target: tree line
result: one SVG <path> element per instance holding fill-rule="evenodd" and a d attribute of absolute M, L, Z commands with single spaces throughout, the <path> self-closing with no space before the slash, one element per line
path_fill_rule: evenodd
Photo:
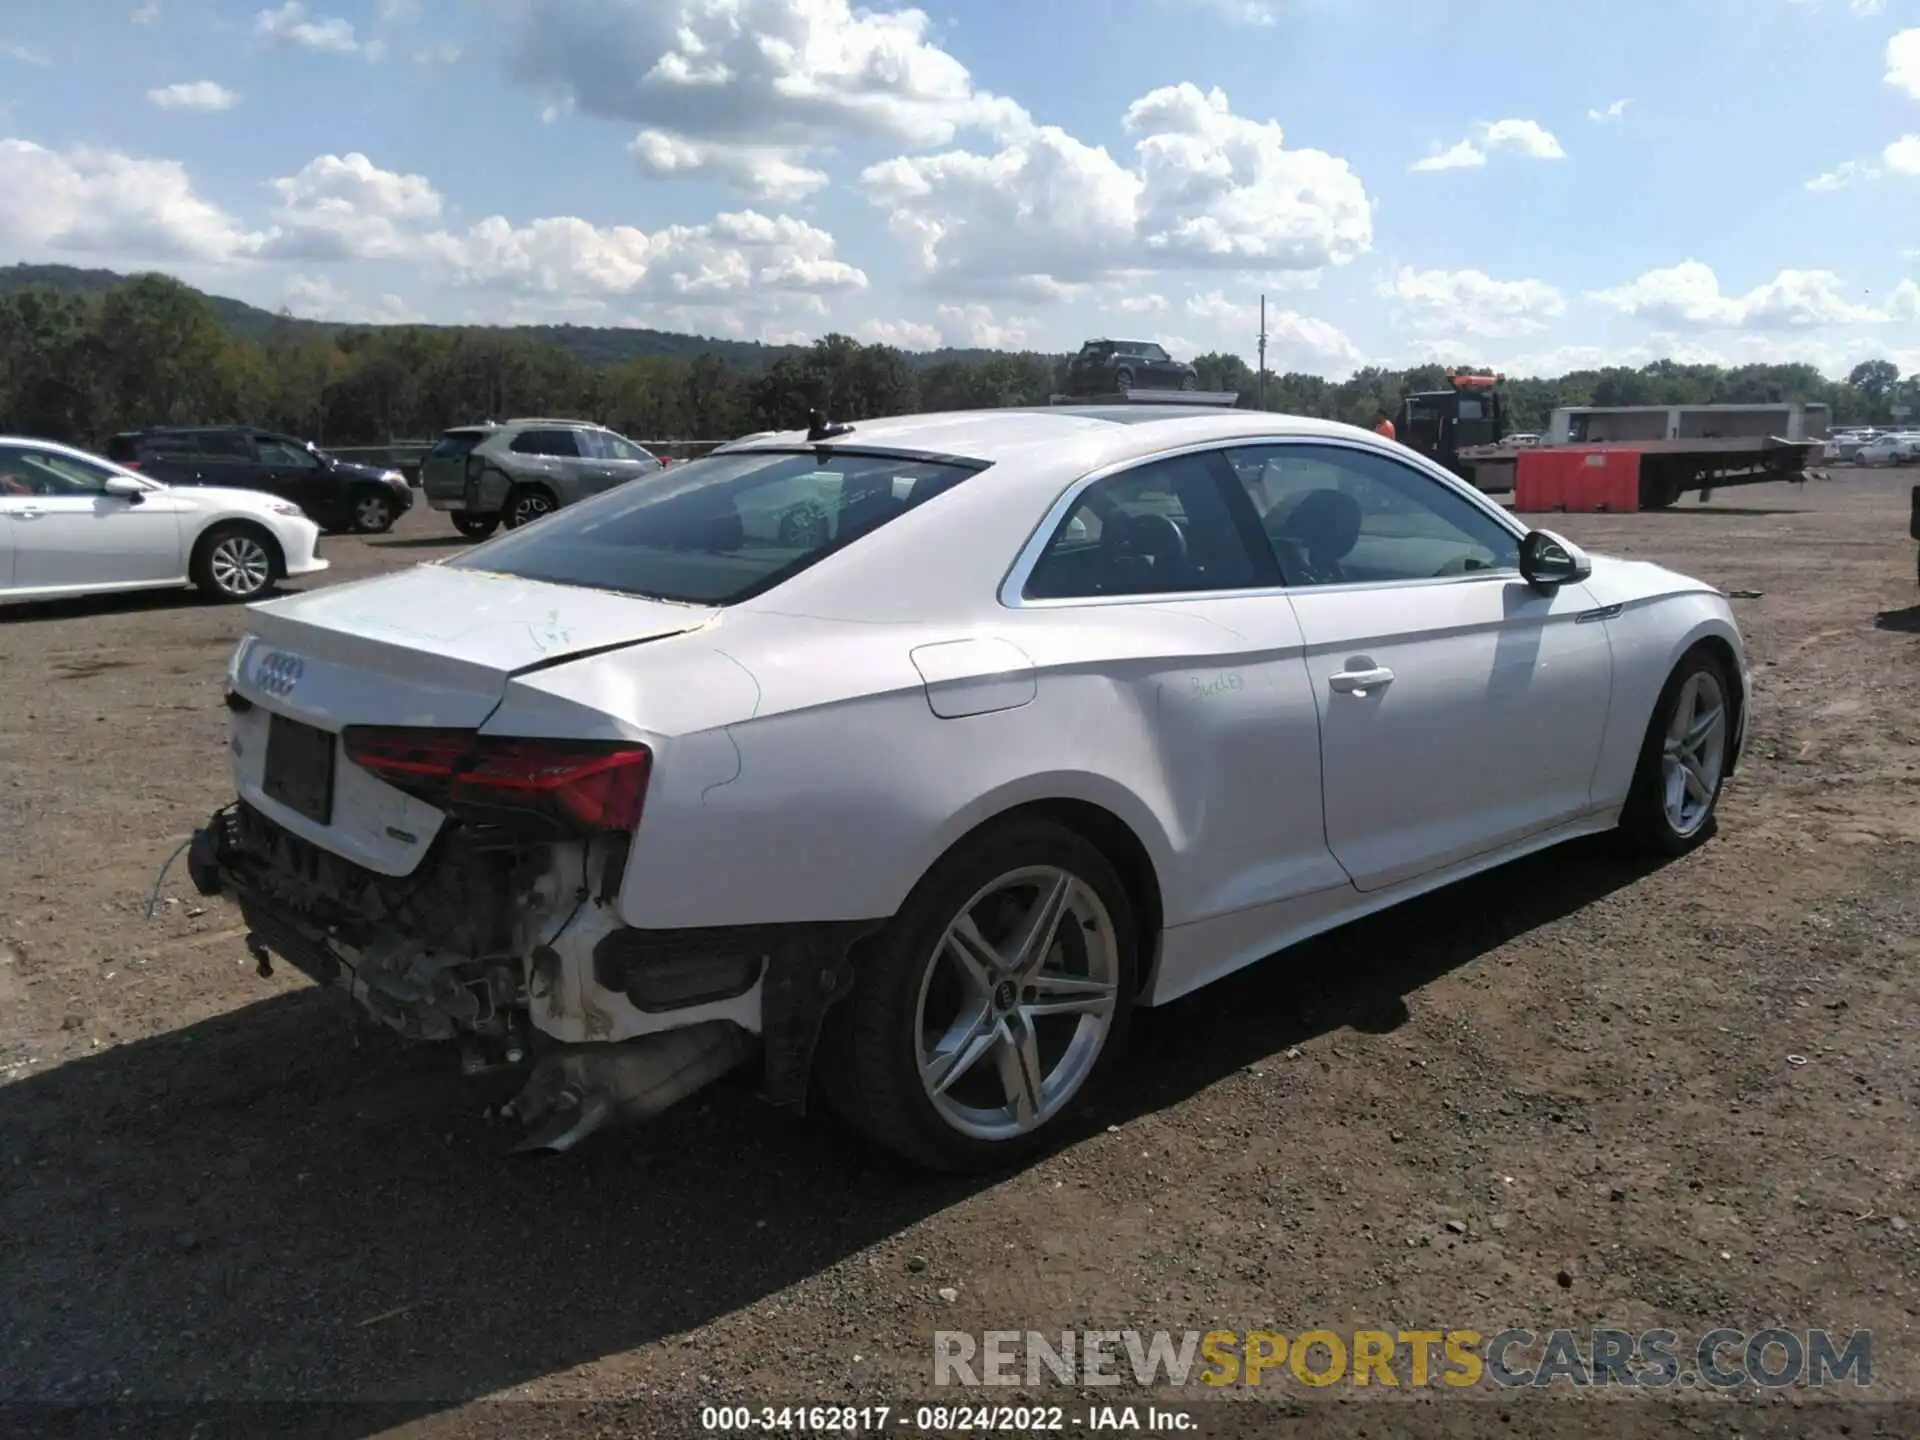
<path fill-rule="evenodd" d="M 252 423 L 337 447 L 429 438 L 447 427 L 518 414 L 594 419 L 638 440 L 721 441 L 747 432 L 800 427 L 813 407 L 847 421 L 910 412 L 1040 404 L 1064 388 L 1066 357 L 1030 352 L 959 359 L 921 356 L 831 333 L 805 349 L 753 366 L 705 352 L 593 363 L 558 344 L 505 329 L 402 326 L 324 329 L 286 318 L 255 333 L 235 334 L 201 293 L 164 275 L 147 273 L 93 294 L 32 287 L 0 296 L 0 430 L 97 447 L 115 431 L 164 424 Z M 1557 378 L 1507 377 L 1510 429 L 1541 430 L 1559 405 L 1825 402 L 1837 424 L 1888 423 L 1897 407 L 1920 410 L 1920 374 L 1903 378 L 1889 361 L 1867 361 L 1836 382 L 1808 364 L 1755 364 L 1734 368 L 1661 361 L 1649 365 L 1581 370 Z M 1296 372 L 1259 377 L 1235 354 L 1197 356 L 1200 389 L 1238 392 L 1242 404 L 1366 425 L 1407 393 L 1446 387 L 1441 367 L 1364 368 L 1342 381 Z"/>

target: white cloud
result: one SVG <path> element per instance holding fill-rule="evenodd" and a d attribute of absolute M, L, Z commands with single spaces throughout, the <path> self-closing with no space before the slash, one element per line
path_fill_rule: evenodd
<path fill-rule="evenodd" d="M 1650 271 L 1623 287 L 1591 293 L 1591 297 L 1624 313 L 1662 325 L 1686 329 L 1779 331 L 1885 320 L 1884 312 L 1849 301 L 1840 292 L 1840 277 L 1824 270 L 1783 270 L 1767 282 L 1738 297 L 1722 293 L 1715 271 L 1700 261 L 1690 260 L 1674 266 Z"/>
<path fill-rule="evenodd" d="M 1304 371 L 1322 374 L 1331 370 L 1350 372 L 1366 359 L 1357 345 L 1340 329 L 1327 321 L 1297 312 L 1269 307 L 1265 318 L 1268 337 L 1267 363 L 1269 372 Z M 1261 317 L 1258 301 L 1234 300 L 1218 290 L 1189 297 L 1184 306 L 1185 315 L 1198 323 L 1203 339 L 1183 342 L 1181 349 L 1214 350 L 1236 354 L 1254 363 Z"/>
<path fill-rule="evenodd" d="M 417 248 L 418 238 L 413 227 L 440 217 L 444 202 L 427 177 L 383 170 L 360 152 L 343 156 L 321 155 L 293 175 L 271 182 L 281 201 L 276 218 L 276 232 L 265 247 L 271 257 L 313 260 L 379 259 L 406 255 Z"/>
<path fill-rule="evenodd" d="M 142 26 L 150 26 L 156 24 L 161 16 L 161 7 L 160 0 L 148 0 L 134 9 L 129 16 L 131 23 Z"/>
<path fill-rule="evenodd" d="M 1891 142 L 1882 151 L 1879 164 L 1863 160 L 1850 160 L 1807 181 L 1804 188 L 1816 192 L 1834 192 L 1854 184 L 1879 180 L 1889 172 L 1900 175 L 1920 175 L 1920 135 L 1908 135 Z"/>
<path fill-rule="evenodd" d="M 412 59 L 416 65 L 423 67 L 448 67 L 458 62 L 462 57 L 464 52 L 461 46 L 452 42 L 442 42 L 416 49 Z"/>
<path fill-rule="evenodd" d="M 1531 119 L 1509 118 L 1477 124 L 1475 136 L 1452 144 L 1434 146 L 1431 152 L 1411 167 L 1415 171 L 1426 172 L 1485 166 L 1491 154 L 1499 152 L 1511 153 L 1527 158 L 1547 160 L 1565 159 L 1567 153 L 1554 135 Z"/>
<path fill-rule="evenodd" d="M 1538 333 L 1566 312 L 1566 299 L 1556 287 L 1535 278 L 1501 282 L 1474 268 L 1452 271 L 1404 266 L 1378 285 L 1378 293 L 1404 307 L 1420 326 L 1467 337 L 1494 337 Z"/>
<path fill-rule="evenodd" d="M 246 232 L 230 215 L 196 195 L 185 167 L 174 161 L 141 159 L 85 146 L 59 152 L 22 139 L 0 139 L 0 248 L 25 258 L 55 252 L 87 254 L 103 261 L 223 261 L 245 256 L 258 248 L 260 237 Z"/>
<path fill-rule="evenodd" d="M 1275 0 L 1199 0 L 1200 7 L 1231 23 L 1259 28 L 1267 28 L 1276 24 L 1278 19 L 1278 5 Z M 1184 10 L 1192 8 L 1193 0 L 1163 0 L 1169 7 Z"/>
<path fill-rule="evenodd" d="M 828 314 L 824 296 L 859 292 L 869 284 L 865 272 L 840 259 L 833 235 L 801 220 L 746 211 L 721 214 L 706 224 L 664 226 L 649 232 L 629 226 L 598 226 L 578 217 L 551 216 L 518 223 L 496 213 L 459 232 L 443 226 L 444 199 L 426 176 L 384 170 L 362 153 L 318 156 L 296 173 L 271 183 L 281 202 L 257 251 L 266 258 L 320 262 L 377 259 L 412 263 L 427 283 L 497 292 L 518 319 L 616 320 L 745 336 L 757 325 L 764 337 L 783 315 L 804 314 L 814 326 Z"/>
<path fill-rule="evenodd" d="M 1030 126 L 1021 107 L 976 88 L 966 67 L 933 41 L 929 17 L 918 9 L 861 9 L 836 0 L 502 0 L 514 24 L 509 37 L 517 77 L 548 97 L 554 114 L 578 112 L 639 125 L 646 152 L 671 159 L 652 174 L 707 174 L 758 199 L 789 198 L 817 174 L 806 158 L 821 147 L 858 139 L 915 146 L 950 144 L 960 128 L 981 128 L 1002 139 Z"/>
<path fill-rule="evenodd" d="M 52 59 L 42 51 L 32 47 L 0 41 L 0 58 L 9 59 L 38 68 L 51 68 Z"/>
<path fill-rule="evenodd" d="M 937 307 L 942 337 L 947 345 L 956 348 L 976 348 L 1018 350 L 1030 347 L 1037 323 L 1029 317 L 1011 317 L 1005 320 L 997 319 L 989 305 L 977 302 L 957 305 L 943 304 Z"/>
<path fill-rule="evenodd" d="M 370 304 L 343 289 L 325 276 L 297 274 L 289 277 L 283 291 L 286 307 L 297 317 L 347 324 L 420 324 L 426 318 L 396 294 L 384 294 Z"/>
<path fill-rule="evenodd" d="M 430 265 L 452 284 L 498 289 L 547 298 L 643 298 L 688 305 L 744 302 L 758 295 L 804 297 L 811 312 L 824 314 L 823 294 L 864 290 L 868 282 L 863 271 L 839 259 L 833 236 L 801 220 L 746 212 L 724 213 L 705 225 L 663 227 L 650 233 L 628 226 L 599 227 L 577 217 L 542 218 L 517 227 L 498 214 L 481 221 L 461 236 L 440 231 L 423 237 L 420 249 Z"/>
<path fill-rule="evenodd" d="M 299 0 L 288 0 L 277 9 L 258 11 L 255 20 L 255 35 L 277 45 L 322 53 L 353 54 L 361 49 L 353 23 L 342 18 L 310 16 L 307 6 Z"/>
<path fill-rule="evenodd" d="M 239 93 L 212 81 L 178 83 L 151 89 L 146 92 L 150 102 L 162 109 L 202 112 L 219 112 L 234 108 L 242 98 Z"/>
<path fill-rule="evenodd" d="M 1565 158 L 1566 153 L 1555 136 L 1533 120 L 1510 118 L 1489 123 L 1480 127 L 1480 142 L 1490 152 L 1511 152 L 1528 158 L 1556 160 Z"/>
<path fill-rule="evenodd" d="M 1834 192 L 1859 182 L 1877 178 L 1879 171 L 1870 163 L 1851 159 L 1805 182 L 1804 189 L 1814 192 Z"/>
<path fill-rule="evenodd" d="M 1412 169 L 1417 172 L 1431 172 L 1465 168 L 1483 167 L 1488 163 L 1484 152 L 1470 140 L 1462 140 L 1449 147 L 1436 147 L 1433 152 L 1413 164 Z"/>
<path fill-rule="evenodd" d="M 1121 313 L 1134 314 L 1163 314 L 1169 306 L 1165 296 L 1155 293 L 1138 293 L 1122 296 L 1117 302 L 1117 308 Z"/>
<path fill-rule="evenodd" d="M 1920 322 L 1920 285 L 1909 279 L 1900 282 L 1890 299 L 1887 309 L 1890 320 L 1902 322 Z"/>
<path fill-rule="evenodd" d="M 286 307 L 295 317 L 318 320 L 338 320 L 348 318 L 339 313 L 347 306 L 354 303 L 353 297 L 325 277 L 296 274 L 289 278 L 283 291 Z"/>
<path fill-rule="evenodd" d="M 933 350 L 942 344 L 942 333 L 937 327 L 913 321 L 867 320 L 857 327 L 857 337 L 871 343 L 888 345 L 905 350 Z"/>
<path fill-rule="evenodd" d="M 1622 120 L 1628 106 L 1632 103 L 1630 99 L 1623 98 L 1614 101 L 1602 108 L 1590 108 L 1587 112 L 1589 120 L 1596 123 L 1604 123 Z"/>
<path fill-rule="evenodd" d="M 1035 127 L 990 155 L 958 150 L 927 156 L 902 156 L 868 167 L 860 177 L 870 199 L 888 212 L 892 232 L 909 245 L 921 274 L 949 289 L 1038 295 L 1140 269 L 1312 270 L 1349 261 L 1372 247 L 1372 201 L 1347 162 L 1317 150 L 1285 148 L 1280 124 L 1234 116 L 1224 94 L 1184 84 L 1154 90 L 1129 106 L 1122 123 L 1135 140 L 1129 165 L 1053 126 Z"/>
<path fill-rule="evenodd" d="M 1885 54 L 1887 68 L 1885 82 L 1902 90 L 1915 99 L 1920 99 L 1920 26 L 1899 32 L 1888 41 Z"/>
<path fill-rule="evenodd" d="M 697 141 L 661 130 L 642 130 L 628 147 L 642 172 L 652 178 L 673 178 L 685 175 L 715 178 L 750 196 L 776 202 L 799 200 L 829 184 L 827 173 L 793 163 L 796 150 L 784 147 Z"/>

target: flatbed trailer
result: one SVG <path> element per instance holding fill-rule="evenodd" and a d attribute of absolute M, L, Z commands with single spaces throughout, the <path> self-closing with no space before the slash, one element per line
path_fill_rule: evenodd
<path fill-rule="evenodd" d="M 1825 443 L 1820 440 L 1791 440 L 1773 436 L 1646 440 L 1618 440 L 1522 447 L 1495 445 L 1459 450 L 1458 469 L 1479 489 L 1488 494 L 1514 494 L 1521 455 L 1635 453 L 1639 458 L 1639 509 L 1667 509 L 1688 491 L 1699 491 L 1703 503 L 1716 489 L 1802 478 L 1809 463 L 1819 459 Z"/>

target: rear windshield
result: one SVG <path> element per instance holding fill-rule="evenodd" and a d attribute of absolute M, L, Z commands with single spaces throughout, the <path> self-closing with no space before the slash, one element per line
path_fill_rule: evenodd
<path fill-rule="evenodd" d="M 765 451 L 715 455 L 651 474 L 554 513 L 533 526 L 508 533 L 448 563 L 455 567 L 688 603 L 728 605 L 753 597 L 959 483 L 983 467 L 978 462 L 840 452 L 819 460 L 813 454 Z"/>
<path fill-rule="evenodd" d="M 463 457 L 478 445 L 484 437 L 486 432 L 480 431 L 451 431 L 443 434 L 430 453 L 430 458 L 442 459 Z"/>

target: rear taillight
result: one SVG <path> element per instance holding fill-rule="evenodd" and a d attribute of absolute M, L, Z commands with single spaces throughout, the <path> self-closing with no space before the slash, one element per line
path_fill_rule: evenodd
<path fill-rule="evenodd" d="M 139 471 L 142 467 L 142 462 L 135 460 L 119 462 L 123 468 L 132 471 Z"/>
<path fill-rule="evenodd" d="M 341 735 L 347 758 L 360 768 L 402 790 L 454 811 L 535 813 L 579 832 L 631 832 L 640 821 L 650 774 L 651 750 L 632 742 L 561 741 L 479 735 L 472 731 L 424 728 L 348 726 Z"/>

